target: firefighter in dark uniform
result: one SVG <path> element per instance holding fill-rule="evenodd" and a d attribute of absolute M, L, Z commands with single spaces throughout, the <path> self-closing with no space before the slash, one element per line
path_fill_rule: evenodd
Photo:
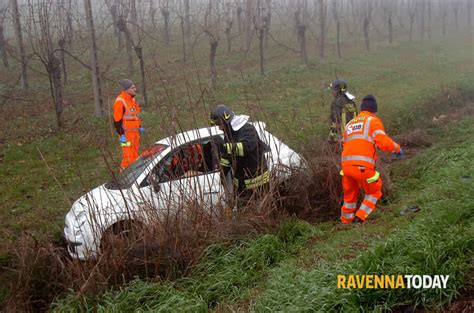
<path fill-rule="evenodd" d="M 260 139 L 254 126 L 248 122 L 249 117 L 245 115 L 236 115 L 227 105 L 219 104 L 211 113 L 211 123 L 218 126 L 224 133 L 224 141 L 219 144 L 220 160 L 220 164 L 226 177 L 230 173 L 233 180 L 234 189 L 238 198 L 248 199 L 258 190 L 267 185 L 269 181 L 269 174 L 266 161 L 264 154 L 267 146 Z"/>
<path fill-rule="evenodd" d="M 334 99 L 331 105 L 331 115 L 330 113 L 331 124 L 328 141 L 333 143 L 338 142 L 342 139 L 342 135 L 344 131 L 346 124 L 354 118 L 358 114 L 356 105 L 354 101 L 355 97 L 347 91 L 347 82 L 340 79 L 338 79 L 331 82 L 330 86 Z"/>

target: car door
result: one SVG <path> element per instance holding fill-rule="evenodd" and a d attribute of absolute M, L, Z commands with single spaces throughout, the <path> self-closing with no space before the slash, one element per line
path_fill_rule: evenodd
<path fill-rule="evenodd" d="M 160 215 L 196 206 L 204 208 L 209 212 L 213 212 L 213 210 L 219 202 L 223 201 L 224 189 L 222 184 L 220 171 L 213 166 L 203 167 L 202 171 L 198 172 L 193 171 L 192 175 L 184 175 L 176 176 L 171 173 L 170 168 L 174 158 L 177 154 L 177 148 L 162 159 L 150 173 L 150 174 L 141 185 L 140 192 L 150 202 L 144 205 L 155 209 L 153 210 Z"/>

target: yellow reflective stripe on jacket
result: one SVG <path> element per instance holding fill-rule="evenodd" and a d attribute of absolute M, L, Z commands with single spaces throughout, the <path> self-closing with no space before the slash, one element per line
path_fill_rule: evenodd
<path fill-rule="evenodd" d="M 379 179 L 380 174 L 377 170 L 374 175 L 371 177 L 365 180 L 368 182 L 366 183 L 370 183 L 368 184 L 375 182 Z"/>
<path fill-rule="evenodd" d="M 239 143 L 236 143 L 236 155 L 239 156 L 244 156 L 244 150 L 243 145 L 240 141 Z"/>
<path fill-rule="evenodd" d="M 251 179 L 244 180 L 245 186 L 245 187 L 250 189 L 258 187 L 264 185 L 264 184 L 269 182 L 270 176 L 268 171 L 267 171 L 264 173 L 263 174 Z"/>
<path fill-rule="evenodd" d="M 131 146 L 131 142 L 127 142 L 125 143 L 121 143 L 122 148 L 123 147 L 127 147 Z"/>
<path fill-rule="evenodd" d="M 341 118 L 341 133 L 344 133 L 346 124 L 350 121 L 347 120 L 347 113 L 354 113 L 355 116 L 357 112 L 357 108 L 351 103 L 347 103 L 344 107 L 342 111 Z"/>
<path fill-rule="evenodd" d="M 227 153 L 228 154 L 232 154 L 234 149 L 233 149 L 235 146 L 235 152 L 236 156 L 240 156 L 240 157 L 244 156 L 244 148 L 242 143 L 240 142 L 236 143 L 226 143 L 225 146 Z"/>
<path fill-rule="evenodd" d="M 366 140 L 372 143 L 374 143 L 374 141 L 371 137 L 363 135 L 351 135 L 351 136 L 346 138 L 346 139 L 343 140 L 343 142 L 347 142 L 355 139 L 361 139 Z"/>
<path fill-rule="evenodd" d="M 131 112 L 129 109 L 129 107 L 124 99 L 120 97 L 119 97 L 115 100 L 122 102 L 125 108 L 125 114 L 123 115 L 123 119 L 131 121 L 138 120 L 138 113 L 134 112 Z M 134 114 L 129 114 L 132 113 Z"/>
<path fill-rule="evenodd" d="M 226 143 L 225 145 L 227 152 L 227 154 L 232 154 L 232 143 Z"/>
<path fill-rule="evenodd" d="M 230 167 L 230 161 L 224 158 L 221 158 L 220 160 L 220 164 L 221 166 Z"/>

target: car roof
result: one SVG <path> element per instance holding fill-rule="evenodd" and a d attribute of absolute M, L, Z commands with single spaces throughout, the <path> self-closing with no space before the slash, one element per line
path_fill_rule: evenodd
<path fill-rule="evenodd" d="M 162 139 L 156 142 L 156 144 L 164 144 L 170 146 L 179 146 L 191 142 L 195 141 L 200 139 L 223 134 L 223 132 L 216 126 L 212 126 L 214 127 L 209 127 L 191 130 L 185 132 L 179 133 L 174 136 L 170 136 Z"/>
<path fill-rule="evenodd" d="M 162 144 L 167 145 L 172 147 L 176 147 L 187 143 L 196 141 L 200 139 L 207 138 L 212 136 L 223 135 L 223 131 L 221 131 L 217 126 L 209 127 L 191 130 L 185 132 L 179 133 L 174 136 L 170 136 L 162 139 L 156 142 L 155 144 Z M 261 122 L 250 122 L 255 126 L 261 129 L 265 129 L 265 123 Z"/>

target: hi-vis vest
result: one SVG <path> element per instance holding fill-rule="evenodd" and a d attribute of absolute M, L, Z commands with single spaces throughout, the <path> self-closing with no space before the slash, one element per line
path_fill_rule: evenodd
<path fill-rule="evenodd" d="M 379 118 L 368 112 L 362 112 L 347 124 L 343 136 L 342 167 L 354 165 L 363 166 L 374 169 L 377 158 L 376 146 L 384 151 L 395 153 L 400 151 L 400 146 L 396 143 L 388 136 L 385 133 L 383 125 Z"/>
<path fill-rule="evenodd" d="M 139 131 L 139 128 L 141 124 L 141 122 L 138 116 L 139 111 L 138 105 L 135 100 L 136 99 L 132 98 L 132 103 L 128 105 L 126 100 L 120 96 L 115 100 L 122 102 L 124 106 L 125 110 L 122 117 L 123 121 L 122 126 L 125 132 L 126 131 Z"/>

